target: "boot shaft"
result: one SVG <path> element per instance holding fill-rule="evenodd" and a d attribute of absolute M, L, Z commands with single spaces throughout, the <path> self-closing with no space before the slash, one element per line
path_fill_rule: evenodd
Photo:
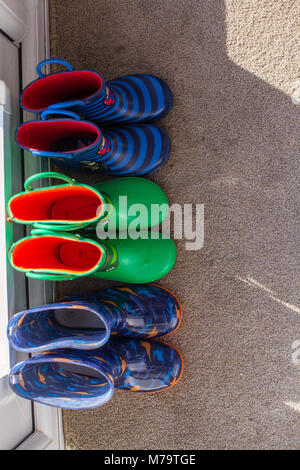
<path fill-rule="evenodd" d="M 47 172 L 34 175 L 26 180 L 24 187 L 26 191 L 13 196 L 8 203 L 8 216 L 10 220 L 24 224 L 30 224 L 37 228 L 43 228 L 58 231 L 81 229 L 89 225 L 96 225 L 107 213 L 107 207 L 111 205 L 111 201 L 103 194 L 95 188 L 91 186 L 83 184 L 79 184 L 73 179 L 60 173 L 52 172 Z M 55 185 L 33 189 L 31 185 L 34 181 L 45 179 L 51 178 L 63 180 L 65 184 Z"/>
<path fill-rule="evenodd" d="M 114 382 L 113 371 L 108 361 L 101 357 L 96 355 L 98 350 L 95 350 L 90 356 L 81 351 L 65 349 L 61 349 L 53 352 L 47 352 L 15 365 L 10 372 L 9 380 L 10 386 L 15 393 L 23 398 L 46 404 L 52 406 L 69 409 L 82 409 L 100 406 L 110 400 L 114 392 Z"/>
<path fill-rule="evenodd" d="M 28 84 L 23 91 L 20 98 L 20 104 L 22 108 L 30 112 L 39 114 L 51 107 L 55 106 L 59 108 L 66 109 L 70 108 L 83 110 L 84 107 L 97 102 L 104 103 L 107 92 L 105 81 L 99 73 L 88 70 L 83 70 L 77 71 L 66 61 L 59 59 L 49 59 L 38 64 L 37 71 L 39 78 Z M 66 67 L 69 71 L 50 74 L 46 76 L 42 71 L 42 67 L 50 63 L 58 63 Z"/>
<path fill-rule="evenodd" d="M 118 254 L 113 246 L 108 243 L 102 244 L 91 238 L 85 238 L 78 235 L 72 235 L 65 233 L 58 233 L 39 229 L 31 231 L 31 236 L 22 239 L 12 245 L 9 251 L 9 259 L 12 266 L 17 270 L 26 273 L 27 277 L 49 280 L 69 280 L 79 277 L 91 275 L 98 271 L 104 271 L 112 269 L 118 265 Z"/>
<path fill-rule="evenodd" d="M 110 336 L 112 326 L 115 320 L 109 309 L 100 309 L 98 304 L 91 301 L 84 301 L 72 299 L 51 304 L 47 304 L 17 313 L 10 319 L 7 329 L 7 335 L 12 347 L 17 350 L 29 353 L 36 353 L 54 349 L 68 348 L 81 350 L 82 349 L 93 349 L 98 348 L 107 342 Z"/>
<path fill-rule="evenodd" d="M 106 155 L 109 155 L 111 146 L 109 137 L 105 137 L 100 128 L 93 123 L 86 121 L 82 121 L 78 115 L 68 110 L 57 110 L 55 111 L 47 110 L 41 113 L 41 120 L 37 121 L 29 121 L 22 124 L 18 127 L 15 136 L 15 140 L 20 147 L 31 152 L 34 156 L 51 158 L 56 165 L 72 169 L 76 169 L 81 167 L 93 170 L 97 170 L 101 168 L 102 172 L 107 172 L 107 169 L 102 161 Z M 52 115 L 56 117 L 49 120 L 48 117 Z M 58 118 L 59 114 L 63 117 Z"/>

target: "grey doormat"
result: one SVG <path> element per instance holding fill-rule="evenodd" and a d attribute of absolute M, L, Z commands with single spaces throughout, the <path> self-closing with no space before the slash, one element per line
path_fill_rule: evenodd
<path fill-rule="evenodd" d="M 296 280 L 296 182 L 297 166 L 296 107 L 291 97 L 297 72 L 296 20 L 299 14 L 294 0 L 268 1 L 245 0 L 241 1 L 181 0 L 51 0 L 52 55 L 66 59 L 76 67 L 98 70 L 106 79 L 133 73 L 152 73 L 166 80 L 175 95 L 174 109 L 160 124 L 169 132 L 172 142 L 172 151 L 169 163 L 151 178 L 165 190 L 171 204 L 205 203 L 205 237 L 203 250 L 186 252 L 184 239 L 177 241 L 178 259 L 174 270 L 159 282 L 175 292 L 182 301 L 184 316 L 182 327 L 167 339 L 180 349 L 185 361 L 185 369 L 181 382 L 168 392 L 147 396 L 117 392 L 111 401 L 97 410 L 64 412 L 65 437 L 69 446 L 78 449 L 292 449 L 299 448 L 299 370 L 296 365 L 296 339 L 300 340 L 299 323 L 300 305 Z M 90 279 L 59 284 L 60 293 L 103 287 L 105 283 Z M 100 180 L 99 176 L 77 175 L 84 182 Z"/>

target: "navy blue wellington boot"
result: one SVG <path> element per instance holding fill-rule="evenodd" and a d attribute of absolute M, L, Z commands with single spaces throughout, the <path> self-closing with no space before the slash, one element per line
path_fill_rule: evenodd
<path fill-rule="evenodd" d="M 103 405 L 111 399 L 116 388 L 131 392 L 146 393 L 163 391 L 172 387 L 180 380 L 183 369 L 183 361 L 181 355 L 173 346 L 156 341 L 132 340 L 121 341 L 111 340 L 102 348 L 89 351 L 83 351 L 68 349 L 55 350 L 37 355 L 14 366 L 10 372 L 9 381 L 12 390 L 21 397 L 52 406 L 68 409 L 84 409 L 93 408 Z"/>
<path fill-rule="evenodd" d="M 172 107 L 172 94 L 167 84 L 159 78 L 148 74 L 139 74 L 125 76 L 106 82 L 99 73 L 88 70 L 76 70 L 66 61 L 59 59 L 49 59 L 40 63 L 37 67 L 37 72 L 40 78 L 30 83 L 23 91 L 20 104 L 23 109 L 39 114 L 48 108 L 71 109 L 86 118 L 95 122 L 103 124 L 120 123 L 127 124 L 131 123 L 150 122 L 160 119 L 168 113 Z M 68 71 L 44 75 L 41 68 L 50 63 L 58 63 L 65 66 Z"/>
<path fill-rule="evenodd" d="M 166 132 L 161 128 L 147 124 L 142 124 L 101 130 L 97 125 L 91 122 L 81 120 L 77 114 L 67 110 L 45 110 L 41 116 L 42 120 L 30 121 L 19 126 L 16 133 L 16 140 L 19 146 L 37 156 L 52 158 L 55 164 L 61 167 L 77 171 L 82 169 L 95 170 L 108 175 L 135 176 L 152 174 L 160 169 L 168 161 L 170 150 L 170 140 Z M 55 119 L 46 120 L 50 114 L 55 115 Z"/>
<path fill-rule="evenodd" d="M 129 285 L 117 288 L 110 288 L 94 292 L 83 293 L 66 298 L 56 303 L 44 305 L 20 312 L 11 318 L 8 325 L 7 332 L 10 343 L 15 349 L 30 353 L 40 352 L 59 348 L 92 349 L 98 348 L 104 345 L 112 334 L 131 338 L 148 339 L 170 334 L 180 327 L 182 312 L 179 300 L 168 290 L 159 286 L 147 284 L 138 286 L 134 285 Z"/>

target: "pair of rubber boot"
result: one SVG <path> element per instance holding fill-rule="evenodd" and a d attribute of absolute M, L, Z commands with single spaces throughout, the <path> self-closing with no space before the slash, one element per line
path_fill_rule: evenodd
<path fill-rule="evenodd" d="M 170 149 L 170 141 L 166 132 L 159 127 L 142 123 L 155 121 L 166 115 L 172 107 L 172 94 L 167 84 L 157 77 L 146 74 L 131 75 L 112 80 L 106 83 L 99 73 L 88 70 L 76 70 L 66 61 L 59 59 L 49 59 L 37 65 L 37 72 L 40 78 L 29 84 L 22 93 L 20 103 L 23 109 L 41 115 L 41 121 L 32 121 L 24 123 L 16 131 L 16 141 L 21 147 L 32 152 L 35 156 L 44 156 L 54 159 L 56 165 L 79 171 L 82 167 L 108 174 L 134 176 L 155 173 L 168 160 Z M 58 63 L 66 67 L 68 71 L 44 75 L 41 68 L 50 63 Z M 112 124 L 116 127 L 101 129 L 96 125 L 107 126 Z"/>
<path fill-rule="evenodd" d="M 79 183 L 67 176 L 52 171 L 31 176 L 25 183 L 25 191 L 12 197 L 8 204 L 8 216 L 10 221 L 34 226 L 30 236 L 22 239 L 13 244 L 9 251 L 9 260 L 14 268 L 25 273 L 28 277 L 55 281 L 66 280 L 87 276 L 130 283 L 144 283 L 156 281 L 165 275 L 173 268 L 176 258 L 176 246 L 172 239 L 148 229 L 160 224 L 168 215 L 169 207 L 166 195 L 158 185 L 146 179 L 138 177 L 127 177 L 104 182 L 92 186 Z M 32 189 L 32 182 L 44 178 L 57 178 L 63 180 L 62 184 Z M 130 210 L 135 207 L 144 215 L 138 217 L 138 224 L 135 211 Z M 152 210 L 155 206 L 160 209 L 156 212 Z M 131 224 L 136 228 L 134 233 Z M 108 227 L 108 232 L 102 229 Z"/>
<path fill-rule="evenodd" d="M 11 371 L 9 380 L 11 388 L 21 397 L 57 407 L 73 409 L 93 408 L 102 405 L 111 399 L 115 388 L 136 392 L 156 392 L 165 390 L 176 384 L 182 375 L 183 363 L 180 353 L 172 346 L 152 339 L 174 332 L 180 326 L 182 315 L 181 305 L 176 296 L 166 289 L 155 285 L 134 286 L 128 285 L 122 287 L 77 295 L 63 300 L 58 303 L 46 305 L 21 312 L 13 316 L 9 322 L 7 332 L 10 343 L 15 349 L 29 353 L 35 353 L 34 357 L 15 365 Z M 122 341 L 117 336 L 125 337 Z"/>

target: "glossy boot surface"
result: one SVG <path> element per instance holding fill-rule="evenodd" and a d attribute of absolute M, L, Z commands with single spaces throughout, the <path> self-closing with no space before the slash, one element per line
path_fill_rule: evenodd
<path fill-rule="evenodd" d="M 131 210 L 134 205 L 142 205 L 145 210 L 143 217 L 139 217 L 139 223 L 141 230 L 158 225 L 167 217 L 169 210 L 168 201 L 165 194 L 158 185 L 147 179 L 134 177 L 126 177 L 96 184 L 92 186 L 78 183 L 73 179 L 59 173 L 47 172 L 32 176 L 25 183 L 25 192 L 13 196 L 8 203 L 8 215 L 11 220 L 19 223 L 32 225 L 37 228 L 51 229 L 57 231 L 70 231 L 90 227 L 95 235 L 98 222 L 106 225 L 111 229 L 130 230 L 130 225 L 137 217 Z M 46 178 L 63 179 L 64 184 L 50 186 L 33 189 L 31 185 L 33 181 Z M 154 213 L 151 209 L 153 203 L 162 209 Z"/>
<path fill-rule="evenodd" d="M 125 239 L 121 238 L 121 232 L 116 239 L 111 239 L 105 243 L 114 248 L 118 254 L 119 263 L 114 270 L 100 270 L 94 273 L 93 277 L 109 280 L 121 281 L 128 283 L 144 283 L 153 282 L 163 277 L 171 271 L 175 263 L 176 257 L 176 246 L 173 240 L 160 233 L 156 233 L 159 238 L 151 239 L 151 233 L 146 231 L 147 239 L 140 238 L 136 239 L 129 238 Z"/>
<path fill-rule="evenodd" d="M 105 124 L 117 123 L 124 124 L 146 122 L 151 122 L 162 118 L 172 109 L 172 94 L 167 84 L 159 78 L 148 74 L 129 75 L 105 82 L 102 76 L 96 72 L 88 70 L 76 70 L 66 61 L 59 59 L 50 59 L 40 63 L 37 68 L 37 72 L 40 78 L 29 84 L 23 91 L 20 102 L 22 108 L 31 112 L 40 113 L 47 109 L 70 109 L 82 115 L 83 117 L 98 123 Z M 42 72 L 42 67 L 49 63 L 58 63 L 65 66 L 69 71 L 51 74 L 46 76 Z"/>
<path fill-rule="evenodd" d="M 52 304 L 44 305 L 20 312 L 13 316 L 8 323 L 7 335 L 11 345 L 18 350 L 33 353 L 59 348 L 92 349 L 98 348 L 104 345 L 111 335 L 126 336 L 132 338 L 154 338 L 172 333 L 179 327 L 182 316 L 181 306 L 176 296 L 166 289 L 156 285 L 144 285 L 140 286 L 129 285 L 121 287 L 74 295 Z"/>
<path fill-rule="evenodd" d="M 22 239 L 12 245 L 9 251 L 9 259 L 12 266 L 19 271 L 26 273 L 28 277 L 55 281 L 64 280 L 71 280 L 79 277 L 88 276 L 130 283 L 139 284 L 155 281 L 167 274 L 173 267 L 176 259 L 176 247 L 174 242 L 162 234 L 154 233 L 159 238 L 151 239 L 151 232 L 146 232 L 147 239 L 120 238 L 122 236 L 129 237 L 127 233 L 117 235 L 113 239 L 99 241 L 96 237 L 86 238 L 82 236 L 39 230 L 33 230 L 31 236 Z"/>
<path fill-rule="evenodd" d="M 80 120 L 79 116 L 72 112 L 65 110 L 43 111 L 41 121 L 31 121 L 21 124 L 16 131 L 16 141 L 20 147 L 31 152 L 35 156 L 51 158 L 56 165 L 70 170 L 79 171 L 91 170 L 108 175 L 124 175 L 135 176 L 151 174 L 160 169 L 168 161 L 170 150 L 170 140 L 166 132 L 161 128 L 147 124 L 133 125 L 125 127 L 105 129 L 101 130 L 95 123 Z M 46 120 L 49 114 L 56 115 L 61 114 L 65 117 Z"/>
<path fill-rule="evenodd" d="M 14 392 L 25 398 L 52 406 L 71 409 L 85 409 L 101 406 L 111 399 L 115 388 L 142 393 L 163 391 L 175 385 L 181 378 L 183 367 L 183 362 L 180 354 L 174 347 L 157 341 L 135 340 L 126 340 L 122 341 L 110 340 L 103 348 L 87 351 L 82 351 L 66 349 L 55 350 L 35 356 L 14 366 L 11 371 L 9 378 L 10 385 Z"/>
<path fill-rule="evenodd" d="M 109 310 L 114 319 L 111 329 L 112 334 L 136 338 L 152 338 L 167 335 L 175 331 L 180 325 L 182 317 L 182 310 L 180 302 L 176 296 L 170 291 L 164 287 L 152 284 L 147 284 L 143 285 L 127 285 L 115 288 L 110 288 L 99 291 L 75 294 L 65 300 L 79 300 L 83 302 L 88 301 L 98 304 L 101 310 Z"/>

